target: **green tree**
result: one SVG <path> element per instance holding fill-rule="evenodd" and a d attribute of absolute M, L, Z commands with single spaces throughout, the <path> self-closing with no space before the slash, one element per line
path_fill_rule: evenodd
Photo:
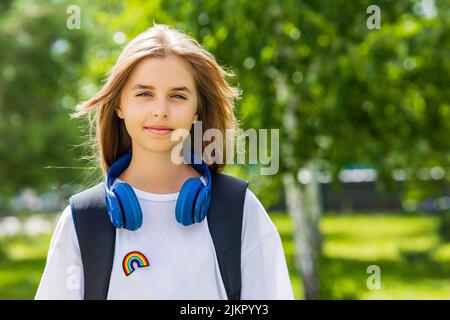
<path fill-rule="evenodd" d="M 84 51 L 85 37 L 82 30 L 70 30 L 66 28 L 66 5 L 49 5 L 47 1 L 4 1 L 1 6 L 0 16 L 0 133 L 2 140 L 0 144 L 0 177 L 3 182 L 0 187 L 0 193 L 7 197 L 14 195 L 22 188 L 26 186 L 42 191 L 48 191 L 52 186 L 56 189 L 59 182 L 77 181 L 80 172 L 73 170 L 44 169 L 50 166 L 80 166 L 74 160 L 71 145 L 79 142 L 76 124 L 68 125 L 67 113 L 77 99 L 78 89 L 78 71 L 84 60 Z"/>

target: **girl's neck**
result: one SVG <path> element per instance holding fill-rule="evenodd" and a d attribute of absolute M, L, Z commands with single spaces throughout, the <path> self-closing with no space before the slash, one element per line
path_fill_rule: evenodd
<path fill-rule="evenodd" d="M 133 149 L 133 155 L 129 166 L 119 175 L 119 179 L 131 185 L 136 188 L 147 192 L 163 194 L 179 192 L 183 184 L 188 178 L 201 176 L 196 170 L 189 165 L 184 163 L 180 164 L 175 164 L 171 159 L 171 154 L 162 152 L 158 153 L 156 152 L 152 153 L 145 151 L 144 152 Z"/>

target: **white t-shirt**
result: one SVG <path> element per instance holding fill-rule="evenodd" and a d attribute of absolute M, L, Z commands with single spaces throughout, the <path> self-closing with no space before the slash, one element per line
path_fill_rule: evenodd
<path fill-rule="evenodd" d="M 150 193 L 133 187 L 141 207 L 143 216 L 142 226 L 135 231 L 116 229 L 116 240 L 114 258 L 107 299 L 203 299 L 227 299 L 226 293 L 206 218 L 202 223 L 196 223 L 186 227 L 177 222 L 174 214 L 176 202 L 179 193 L 165 194 Z M 294 299 L 293 293 L 281 240 L 278 232 L 261 203 L 248 187 L 245 196 L 241 242 L 241 276 L 242 280 L 241 299 Z M 34 299 L 83 299 L 84 293 L 82 260 L 70 206 L 67 206 L 61 214 L 51 240 L 45 268 L 36 294 Z M 149 265 L 140 267 L 133 262 L 134 272 L 123 266 L 123 260 L 130 261 L 135 250 L 146 258 Z M 114 183 L 122 180 L 116 179 Z"/>

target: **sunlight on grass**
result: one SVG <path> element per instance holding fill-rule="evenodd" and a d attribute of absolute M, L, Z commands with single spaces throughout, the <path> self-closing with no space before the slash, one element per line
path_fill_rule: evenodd
<path fill-rule="evenodd" d="M 422 299 L 426 300 L 431 299 L 449 299 L 450 295 L 450 280 L 423 279 L 410 283 L 400 282 L 391 282 L 390 280 L 386 280 L 383 287 L 379 290 L 368 290 L 360 295 L 359 299 Z"/>
<path fill-rule="evenodd" d="M 0 260 L 0 299 L 33 299 L 45 266 L 45 261 L 51 237 L 51 234 L 37 235 L 33 236 L 19 235 L 0 238 L 0 242 L 1 254 L 4 258 Z"/>
<path fill-rule="evenodd" d="M 433 253 L 433 257 L 436 261 L 440 261 L 450 263 L 450 243 L 446 243 L 448 244 L 445 244 L 436 249 Z"/>
<path fill-rule="evenodd" d="M 31 237 L 22 237 L 18 239 L 17 238 L 10 241 L 7 252 L 8 257 L 12 260 L 37 259 L 41 258 L 47 255 L 47 251 L 50 243 L 51 234 L 43 235 Z"/>
<path fill-rule="evenodd" d="M 321 299 L 450 299 L 450 244 L 441 243 L 437 233 L 438 220 L 435 216 L 415 215 L 381 214 L 340 214 L 329 214 L 322 218 L 320 227 L 324 237 L 323 254 L 319 264 L 321 293 Z M 291 273 L 295 273 L 294 260 L 295 249 L 292 234 L 293 227 L 289 216 L 278 212 L 270 215 L 282 238 L 287 261 Z M 369 290 L 367 286 L 367 268 L 370 264 L 380 266 L 382 289 Z M 296 298 L 300 299 L 303 295 L 299 283 L 294 289 Z"/>

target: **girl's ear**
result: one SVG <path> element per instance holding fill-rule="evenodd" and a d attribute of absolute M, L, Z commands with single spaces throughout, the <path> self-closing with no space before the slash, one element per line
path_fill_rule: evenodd
<path fill-rule="evenodd" d="M 194 116 L 193 123 L 197 122 L 198 120 L 198 114 L 197 112 Z"/>
<path fill-rule="evenodd" d="M 115 111 L 116 115 L 121 119 L 125 118 L 123 117 L 123 113 L 120 107 L 120 106 L 116 108 Z"/>

